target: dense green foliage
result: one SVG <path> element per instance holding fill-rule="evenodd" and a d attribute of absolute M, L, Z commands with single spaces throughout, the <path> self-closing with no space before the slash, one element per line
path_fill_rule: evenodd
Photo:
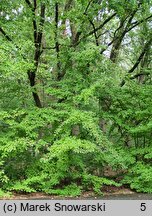
<path fill-rule="evenodd" d="M 152 1 L 119 1 L 111 0 L 107 1 L 65 0 L 58 1 L 54 0 L 15 0 L 13 1 L 0 1 L 0 132 L 0 196 L 9 191 L 33 192 L 40 191 L 50 194 L 78 196 L 84 191 L 92 190 L 98 194 L 102 194 L 102 188 L 105 184 L 118 186 L 125 184 L 139 192 L 145 192 L 152 193 L 152 100 L 151 55 L 152 34 L 151 23 L 152 17 L 151 13 Z M 113 170 L 115 174 L 110 176 L 110 170 L 106 176 L 107 169 Z"/>

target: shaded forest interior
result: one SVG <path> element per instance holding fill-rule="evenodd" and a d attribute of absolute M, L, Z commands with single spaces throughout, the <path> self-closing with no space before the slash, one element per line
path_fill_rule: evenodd
<path fill-rule="evenodd" d="M 90 190 L 99 195 L 107 185 L 119 187 L 124 185 L 138 192 L 152 193 L 152 60 L 152 0 L 64 0 L 13 0 L 9 1 L 1 0 L 0 5 L 0 197 L 13 191 L 18 192 L 42 192 L 49 194 L 68 196 L 68 195 L 77 196 Z"/>

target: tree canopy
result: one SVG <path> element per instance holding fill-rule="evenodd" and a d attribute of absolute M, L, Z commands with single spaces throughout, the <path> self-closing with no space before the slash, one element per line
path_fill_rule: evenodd
<path fill-rule="evenodd" d="M 0 7 L 0 129 L 0 194 L 4 191 L 19 191 L 32 192 L 41 191 L 53 194 L 78 196 L 82 191 L 91 190 L 98 194 L 102 193 L 102 185 L 113 185 L 118 186 L 125 184 L 137 191 L 152 193 L 152 102 L 151 98 L 152 90 L 152 48 L 152 0 L 146 0 L 89 0 L 14 0 L 8 1 L 0 0 Z M 105 174 L 107 169 L 112 169 L 116 173 L 113 177 Z"/>

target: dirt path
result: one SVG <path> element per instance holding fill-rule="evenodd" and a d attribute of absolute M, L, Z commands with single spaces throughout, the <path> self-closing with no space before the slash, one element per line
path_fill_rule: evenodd
<path fill-rule="evenodd" d="M 107 199 L 111 197 L 120 196 L 131 195 L 136 194 L 136 193 L 129 189 L 122 187 L 119 188 L 110 186 L 111 187 L 107 186 L 109 187 L 105 187 L 104 190 L 103 196 L 100 196 L 100 197 L 96 195 L 91 191 L 85 192 L 80 196 L 75 197 L 65 196 L 48 195 L 44 193 L 39 193 L 41 192 L 35 193 L 24 194 L 18 193 L 12 193 L 14 194 L 10 197 L 5 197 L 0 199 L 4 199 L 16 200 L 31 199 L 47 199 L 51 200 L 58 199 L 101 199 L 106 197 Z"/>

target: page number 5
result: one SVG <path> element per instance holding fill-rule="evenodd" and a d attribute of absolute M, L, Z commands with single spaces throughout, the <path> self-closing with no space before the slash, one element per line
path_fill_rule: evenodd
<path fill-rule="evenodd" d="M 146 203 L 141 203 L 140 209 L 141 211 L 145 211 L 146 209 Z"/>

